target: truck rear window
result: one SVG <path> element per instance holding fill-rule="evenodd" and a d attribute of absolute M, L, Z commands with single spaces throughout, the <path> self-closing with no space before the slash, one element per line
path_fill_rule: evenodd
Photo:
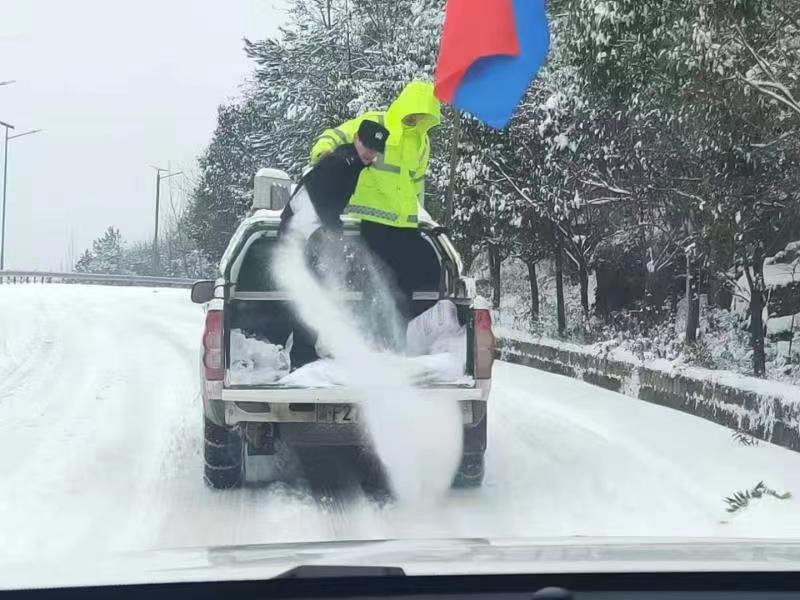
<path fill-rule="evenodd" d="M 353 291 L 362 291 L 363 274 L 366 269 L 375 268 L 374 262 L 366 258 L 365 249 L 357 236 L 347 235 L 342 246 L 327 246 L 322 248 L 319 240 L 312 237 L 307 248 L 307 259 L 311 267 L 318 272 L 329 272 L 329 265 L 325 264 L 332 252 L 341 253 L 345 258 L 341 276 L 345 279 L 346 288 Z M 278 291 L 278 287 L 273 277 L 272 268 L 279 242 L 278 238 L 269 236 L 261 236 L 250 245 L 242 262 L 236 284 L 240 292 Z M 412 281 L 413 291 L 439 291 L 441 276 L 441 267 L 437 253 L 425 233 L 418 240 L 409 244 L 407 255 L 409 263 L 400 265 L 404 272 L 404 279 Z"/>
<path fill-rule="evenodd" d="M 278 238 L 263 236 L 251 244 L 243 260 L 237 282 L 237 289 L 244 292 L 276 291 L 278 287 L 273 278 L 270 266 L 274 260 L 274 255 L 277 248 Z"/>

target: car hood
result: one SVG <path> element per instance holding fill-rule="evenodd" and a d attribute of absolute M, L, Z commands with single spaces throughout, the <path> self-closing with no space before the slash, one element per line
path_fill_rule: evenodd
<path fill-rule="evenodd" d="M 0 565 L 0 588 L 51 587 L 147 583 L 249 580 L 272 578 L 300 565 L 401 567 L 409 575 L 433 575 L 602 572 L 729 571 L 800 571 L 800 540 L 571 538 L 525 540 L 524 539 L 379 540 L 185 548 L 125 553 L 92 558 L 62 560 L 55 564 Z"/>

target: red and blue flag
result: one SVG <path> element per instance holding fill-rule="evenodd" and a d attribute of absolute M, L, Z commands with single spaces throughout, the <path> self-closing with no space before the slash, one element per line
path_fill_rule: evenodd
<path fill-rule="evenodd" d="M 434 84 L 436 96 L 441 100 L 472 114 L 493 127 L 502 128 L 507 125 L 521 99 L 546 59 L 549 47 L 549 35 L 544 0 L 448 0 Z"/>

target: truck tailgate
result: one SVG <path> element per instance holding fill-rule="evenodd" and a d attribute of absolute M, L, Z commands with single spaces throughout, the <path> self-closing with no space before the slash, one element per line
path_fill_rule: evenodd
<path fill-rule="evenodd" d="M 341 412 L 346 415 L 360 403 L 359 395 L 364 393 L 349 387 L 342 386 L 327 388 L 279 388 L 229 387 L 221 390 L 226 424 L 231 425 L 243 422 L 332 423 L 351 422 L 347 419 L 341 420 L 336 416 Z M 424 393 L 425 399 L 434 402 L 447 401 L 460 403 L 465 423 L 471 423 L 484 414 L 490 386 L 490 380 L 478 380 L 475 386 L 465 386 L 452 385 L 420 388 Z M 358 422 L 357 415 L 352 422 Z"/>
<path fill-rule="evenodd" d="M 267 388 L 245 387 L 231 387 L 222 389 L 222 400 L 228 402 L 277 403 L 306 403 L 325 404 L 358 403 L 359 392 L 351 388 L 343 386 L 325 388 Z M 488 390 L 479 382 L 479 387 L 467 386 L 442 386 L 423 388 L 425 397 L 434 400 L 448 400 L 452 401 L 467 400 L 485 400 Z"/>

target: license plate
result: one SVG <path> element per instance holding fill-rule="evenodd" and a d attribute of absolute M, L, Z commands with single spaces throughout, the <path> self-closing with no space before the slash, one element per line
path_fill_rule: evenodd
<path fill-rule="evenodd" d="M 359 411 L 357 406 L 348 404 L 324 404 L 318 406 L 317 418 L 318 422 L 327 423 L 355 424 L 359 422 Z"/>

